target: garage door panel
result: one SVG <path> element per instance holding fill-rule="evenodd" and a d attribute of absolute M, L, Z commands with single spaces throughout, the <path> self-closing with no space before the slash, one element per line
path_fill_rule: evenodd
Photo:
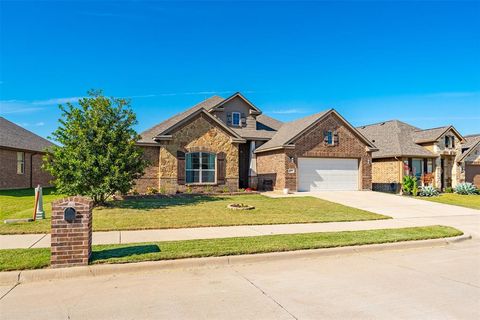
<path fill-rule="evenodd" d="M 299 183 L 298 191 L 304 191 L 338 190 L 358 190 L 358 159 L 310 158 L 299 158 L 299 170 Z"/>

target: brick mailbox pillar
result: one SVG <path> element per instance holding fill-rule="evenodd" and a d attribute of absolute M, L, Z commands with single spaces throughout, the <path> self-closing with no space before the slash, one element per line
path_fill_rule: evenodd
<path fill-rule="evenodd" d="M 92 236 L 92 214 L 93 202 L 87 198 L 76 196 L 57 200 L 52 203 L 51 236 L 51 267 L 67 267 L 83 265 L 87 265 L 91 254 Z"/>

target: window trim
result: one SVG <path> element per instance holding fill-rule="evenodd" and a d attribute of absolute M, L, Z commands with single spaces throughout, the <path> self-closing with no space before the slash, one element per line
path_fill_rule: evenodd
<path fill-rule="evenodd" d="M 196 152 L 191 152 L 185 153 L 185 184 L 188 185 L 213 185 L 217 184 L 217 154 L 213 152 L 200 152 L 194 151 Z M 212 169 L 202 169 L 202 154 L 209 154 L 214 156 L 214 168 Z M 188 169 L 187 165 L 188 161 L 187 159 L 189 155 L 193 154 L 197 154 L 198 152 L 199 158 L 199 169 Z M 188 182 L 187 180 L 188 176 L 187 173 L 188 171 L 199 172 L 199 182 Z M 214 176 L 214 181 L 212 182 L 202 182 L 202 172 L 212 172 L 213 170 Z"/>
<path fill-rule="evenodd" d="M 327 145 L 332 146 L 336 145 L 335 144 L 334 137 L 334 132 L 332 130 L 328 130 L 327 133 Z"/>
<path fill-rule="evenodd" d="M 16 170 L 18 175 L 24 175 L 25 173 L 25 152 L 22 152 L 18 151 L 17 154 L 17 163 Z M 21 159 L 19 159 L 19 155 L 21 155 Z M 22 170 L 19 170 L 20 169 Z"/>
<path fill-rule="evenodd" d="M 240 127 L 241 125 L 241 113 L 239 112 L 232 112 L 232 126 Z M 234 119 L 235 119 L 235 115 L 238 115 L 238 124 L 235 124 Z"/>

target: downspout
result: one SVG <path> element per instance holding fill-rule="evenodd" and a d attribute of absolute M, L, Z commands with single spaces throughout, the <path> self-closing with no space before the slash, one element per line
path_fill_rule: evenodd
<path fill-rule="evenodd" d="M 403 161 L 399 160 L 397 156 L 395 156 L 394 159 L 398 161 L 399 161 L 400 165 L 399 172 L 399 184 L 401 185 L 403 178 Z M 402 189 L 403 188 L 400 188 L 400 194 Z"/>
<path fill-rule="evenodd" d="M 32 152 L 30 155 L 30 188 L 33 188 L 33 157 L 34 153 Z"/>

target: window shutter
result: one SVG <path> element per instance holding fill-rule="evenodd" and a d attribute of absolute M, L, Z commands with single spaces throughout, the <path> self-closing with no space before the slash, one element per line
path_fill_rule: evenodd
<path fill-rule="evenodd" d="M 328 132 L 329 131 L 325 130 L 324 129 L 323 134 L 324 140 L 323 138 L 324 143 L 328 144 Z"/>
<path fill-rule="evenodd" d="M 333 136 L 333 143 L 335 146 L 339 145 L 339 135 L 337 131 L 334 131 Z"/>
<path fill-rule="evenodd" d="M 412 158 L 408 158 L 408 168 L 409 172 L 408 175 L 413 175 L 413 163 Z"/>
<path fill-rule="evenodd" d="M 185 185 L 185 152 L 179 151 L 177 151 L 177 183 L 180 185 Z"/>
<path fill-rule="evenodd" d="M 423 159 L 423 172 L 424 174 L 428 172 L 428 161 L 427 159 Z"/>
<path fill-rule="evenodd" d="M 246 117 L 245 113 L 241 113 L 241 125 L 244 126 L 246 125 Z"/>
<path fill-rule="evenodd" d="M 455 148 L 455 137 L 453 136 L 452 135 L 451 140 L 452 148 Z"/>
<path fill-rule="evenodd" d="M 227 124 L 230 125 L 232 124 L 232 114 L 233 113 L 229 112 L 227 114 Z"/>
<path fill-rule="evenodd" d="M 217 169 L 216 167 L 217 175 L 217 184 L 225 184 L 226 167 L 225 154 L 224 152 L 219 152 L 221 153 L 217 153 Z"/>

